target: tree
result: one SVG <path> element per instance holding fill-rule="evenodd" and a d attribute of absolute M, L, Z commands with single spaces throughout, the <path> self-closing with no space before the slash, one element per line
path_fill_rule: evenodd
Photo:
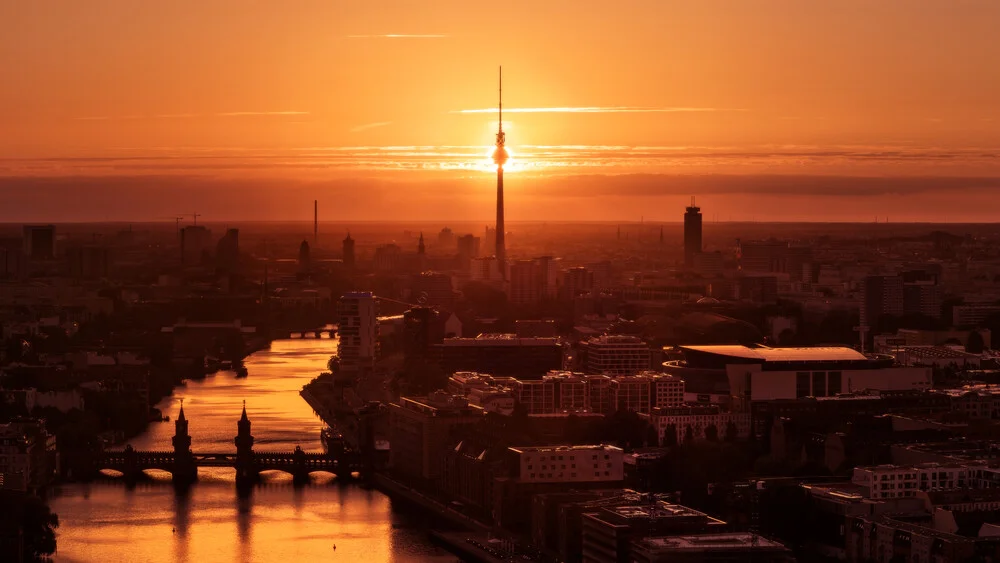
<path fill-rule="evenodd" d="M 685 431 L 683 441 L 683 445 L 687 447 L 694 445 L 694 435 L 693 428 L 689 425 L 687 425 Z"/>
<path fill-rule="evenodd" d="M 736 425 L 734 421 L 729 421 L 726 426 L 724 437 L 724 441 L 729 442 L 735 442 L 738 437 L 738 430 Z"/>
<path fill-rule="evenodd" d="M 715 424 L 710 424 L 705 428 L 704 433 L 707 441 L 712 442 L 718 442 L 718 429 Z"/>
<path fill-rule="evenodd" d="M 667 447 L 674 448 L 678 445 L 677 438 L 677 428 L 676 424 L 669 424 L 666 428 L 664 433 L 662 446 Z"/>
<path fill-rule="evenodd" d="M 645 442 L 647 447 L 658 447 L 660 443 L 659 435 L 656 428 L 652 425 L 648 425 L 646 432 L 646 437 Z"/>
<path fill-rule="evenodd" d="M 56 539 L 54 529 L 59 526 L 58 518 L 41 498 L 23 493 L 3 490 L 0 494 L 0 506 L 5 507 L 0 513 L 0 530 L 15 537 L 20 536 L 23 540 L 25 561 L 36 560 L 54 553 L 56 548 Z M 0 542 L 0 560 L 9 561 L 16 560 L 18 547 L 16 542 Z"/>
<path fill-rule="evenodd" d="M 969 335 L 966 346 L 966 351 L 975 354 L 981 354 L 985 348 L 985 343 L 983 338 L 977 330 L 972 330 Z"/>

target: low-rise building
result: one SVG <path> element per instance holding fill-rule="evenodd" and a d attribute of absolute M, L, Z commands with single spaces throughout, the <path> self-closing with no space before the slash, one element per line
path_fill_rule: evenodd
<path fill-rule="evenodd" d="M 622 482 L 623 478 L 623 451 L 615 446 L 605 445 L 582 445 L 573 446 L 512 447 L 508 449 L 512 478 L 522 483 Z"/>
<path fill-rule="evenodd" d="M 714 429 L 714 439 L 723 440 L 729 432 L 735 430 L 735 438 L 742 439 L 749 437 L 751 428 L 751 418 L 749 413 L 723 412 L 718 405 L 686 405 L 680 406 L 654 408 L 649 418 L 652 426 L 656 429 L 661 444 L 666 443 L 666 432 L 674 432 L 677 444 L 683 443 L 689 427 L 694 441 L 704 441 L 712 438 L 710 427 Z"/>

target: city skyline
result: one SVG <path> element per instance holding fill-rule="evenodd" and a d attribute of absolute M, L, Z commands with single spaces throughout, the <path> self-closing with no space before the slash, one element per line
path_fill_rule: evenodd
<path fill-rule="evenodd" d="M 341 198 L 343 215 L 368 219 L 490 217 L 491 138 L 497 127 L 490 87 L 497 64 L 504 64 L 513 83 L 503 128 L 515 133 L 508 172 L 509 220 L 622 220 L 638 217 L 653 207 L 674 208 L 693 194 L 718 216 L 744 220 L 867 221 L 870 207 L 890 207 L 896 221 L 985 221 L 1000 211 L 991 194 L 1000 184 L 1000 71 L 988 62 L 1000 57 L 990 24 L 1000 18 L 1000 6 L 979 1 L 956 6 L 938 1 L 814 4 L 777 0 L 766 5 L 637 1 L 626 10 L 605 12 L 592 3 L 568 12 L 560 1 L 534 7 L 516 1 L 494 18 L 480 18 L 478 10 L 450 0 L 432 13 L 398 2 L 340 10 L 328 3 L 308 2 L 293 10 L 228 2 L 133 7 L 109 0 L 98 10 L 67 2 L 8 10 L 9 31 L 0 40 L 1 59 L 18 88 L 0 92 L 0 121 L 9 133 L 1 142 L 0 188 L 22 207 L 44 214 L 46 202 L 73 188 L 86 196 L 59 220 L 136 219 L 147 206 L 161 206 L 160 188 L 220 219 L 296 219 L 298 203 L 285 207 L 283 189 L 307 199 Z M 494 37 L 517 33 L 498 54 Z M 235 206 L 227 190 L 249 194 Z"/>

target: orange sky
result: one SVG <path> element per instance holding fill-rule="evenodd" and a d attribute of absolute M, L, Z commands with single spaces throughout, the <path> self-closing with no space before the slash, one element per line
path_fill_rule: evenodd
<path fill-rule="evenodd" d="M 471 185 L 490 181 L 486 157 L 497 122 L 493 114 L 467 111 L 495 107 L 496 65 L 505 67 L 505 125 L 517 175 L 537 198 L 571 174 L 599 175 L 617 187 L 623 175 L 782 175 L 1000 178 L 1000 2 L 989 0 L 737 0 L 509 1 L 497 4 L 451 0 L 313 1 L 279 2 L 214 1 L 54 0 L 0 4 L 0 175 L 14 180 L 26 177 L 195 176 L 211 191 L 209 180 L 349 184 L 351 179 L 400 183 L 444 180 Z M 654 203 L 656 194 L 624 195 L 591 187 L 595 198 L 633 197 L 622 209 L 640 209 Z M 703 194 L 720 209 L 733 207 L 733 191 L 704 184 Z M 435 214 L 419 206 L 435 204 L 414 199 L 413 213 Z M 362 208 L 357 214 L 380 218 L 375 209 Z M 974 189 L 989 195 L 992 183 Z"/>

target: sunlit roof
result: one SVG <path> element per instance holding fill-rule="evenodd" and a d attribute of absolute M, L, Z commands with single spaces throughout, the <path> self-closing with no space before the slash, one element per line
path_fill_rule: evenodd
<path fill-rule="evenodd" d="M 766 362 L 848 361 L 860 361 L 867 360 L 865 356 L 856 350 L 846 347 L 801 347 L 779 348 L 760 347 L 754 348 L 738 345 L 706 345 L 702 346 L 682 346 L 681 349 L 703 353 L 752 360 L 758 360 Z"/>

